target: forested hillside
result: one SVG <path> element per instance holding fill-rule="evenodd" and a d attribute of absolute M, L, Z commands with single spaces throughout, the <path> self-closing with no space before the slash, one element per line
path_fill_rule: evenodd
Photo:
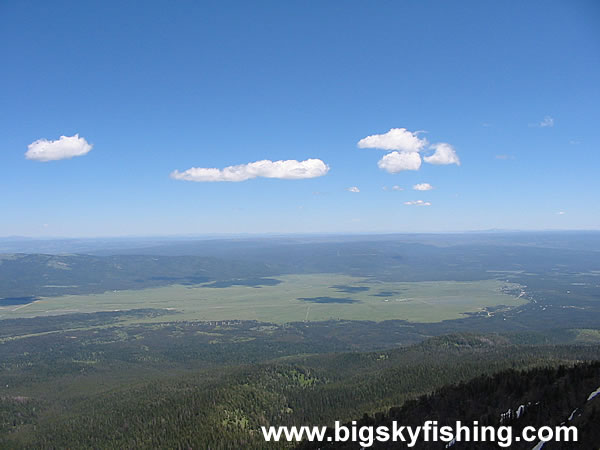
<path fill-rule="evenodd" d="M 470 381 L 444 387 L 431 394 L 407 401 L 402 406 L 390 408 L 386 414 L 365 415 L 356 419 L 356 427 L 367 426 L 386 426 L 392 429 L 392 421 L 411 427 L 422 426 L 426 420 L 437 421 L 439 427 L 447 425 L 454 427 L 457 420 L 468 426 L 476 421 L 482 426 L 513 426 L 513 436 L 520 436 L 524 427 L 531 426 L 538 428 L 545 426 L 553 427 L 564 424 L 578 428 L 578 442 L 549 442 L 543 445 L 543 449 L 597 449 L 600 441 L 600 396 L 590 398 L 600 385 L 600 361 L 591 363 L 578 364 L 572 367 L 541 367 L 525 370 L 509 369 L 493 375 L 481 375 Z M 304 442 L 298 446 L 298 450 L 325 449 L 360 449 L 358 443 L 316 443 Z M 499 449 L 496 442 L 453 442 L 452 449 Z M 375 442 L 372 449 L 394 449 L 409 448 L 405 443 Z M 424 449 L 441 449 L 447 445 L 442 442 L 421 442 L 413 448 Z M 511 448 L 530 449 L 538 443 L 537 439 L 532 442 L 512 442 Z M 333 436 L 332 429 L 327 435 Z"/>
<path fill-rule="evenodd" d="M 233 355 L 219 358 L 214 355 L 209 363 L 200 351 L 195 358 L 190 353 L 182 360 L 164 357 L 171 352 L 147 350 L 142 359 L 124 342 L 122 357 L 82 361 L 80 354 L 70 356 L 70 364 L 31 364 L 35 359 L 15 355 L 9 372 L 22 375 L 0 380 L 8 385 L 0 403 L 2 446 L 9 448 L 267 448 L 259 430 L 262 425 L 330 424 L 337 420 L 348 420 L 381 411 L 454 383 L 464 382 L 484 374 L 490 375 L 506 369 L 524 369 L 574 364 L 578 361 L 600 359 L 600 346 L 546 346 L 517 345 L 502 336 L 461 335 L 436 338 L 408 348 L 366 353 L 343 353 L 284 357 L 255 364 L 232 364 L 237 358 Z M 66 362 L 67 348 L 50 343 L 47 351 Z M 180 346 L 173 338 L 169 345 L 175 350 Z M 259 352 L 247 362 L 261 361 Z M 269 446 L 280 449 L 282 444 Z"/>

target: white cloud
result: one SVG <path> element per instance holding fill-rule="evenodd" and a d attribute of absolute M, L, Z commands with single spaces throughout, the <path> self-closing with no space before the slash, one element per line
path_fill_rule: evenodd
<path fill-rule="evenodd" d="M 545 116 L 543 120 L 537 124 L 541 127 L 553 127 L 554 125 L 554 119 L 550 116 Z"/>
<path fill-rule="evenodd" d="M 66 136 L 61 136 L 58 140 L 50 141 L 44 139 L 40 139 L 28 145 L 28 149 L 24 156 L 28 159 L 40 161 L 44 162 L 56 160 L 67 159 L 78 156 L 82 156 L 86 154 L 92 149 L 92 145 L 88 143 L 85 139 L 76 134 L 70 137 Z"/>
<path fill-rule="evenodd" d="M 347 191 L 354 193 L 359 193 L 360 191 L 359 187 L 353 186 L 351 187 L 346 188 Z"/>
<path fill-rule="evenodd" d="M 379 168 L 391 173 L 397 173 L 406 170 L 419 170 L 421 163 L 421 158 L 419 154 L 414 152 L 401 151 L 403 152 L 394 151 L 385 155 L 378 163 Z"/>
<path fill-rule="evenodd" d="M 386 186 L 383 187 L 383 190 L 388 191 L 402 191 L 405 189 L 400 186 L 396 185 L 394 185 L 390 187 Z"/>
<path fill-rule="evenodd" d="M 435 149 L 434 155 L 423 157 L 424 161 L 430 164 L 440 165 L 444 165 L 453 164 L 460 165 L 460 161 L 456 152 L 454 148 L 450 144 L 446 143 L 438 143 L 430 146 L 430 148 Z"/>
<path fill-rule="evenodd" d="M 434 187 L 428 183 L 418 183 L 420 184 L 415 184 L 413 187 L 414 190 L 421 191 L 428 191 L 434 189 Z"/>
<path fill-rule="evenodd" d="M 555 214 L 559 215 L 564 215 L 567 213 L 564 211 L 560 211 Z"/>
<path fill-rule="evenodd" d="M 422 200 L 418 200 L 414 201 L 408 201 L 404 202 L 405 205 L 414 206 L 431 206 L 431 204 L 430 202 L 426 202 Z"/>
<path fill-rule="evenodd" d="M 264 160 L 238 165 L 225 167 L 224 169 L 210 168 L 191 168 L 182 172 L 175 170 L 170 175 L 172 179 L 200 182 L 220 182 L 224 181 L 233 182 L 238 182 L 259 177 L 285 179 L 303 179 L 319 177 L 324 175 L 329 171 L 329 167 L 320 159 L 308 159 L 303 161 L 291 160 L 282 160 L 276 161 Z"/>
<path fill-rule="evenodd" d="M 378 161 L 378 167 L 392 173 L 397 173 L 406 170 L 419 170 L 423 160 L 429 164 L 444 165 L 453 164 L 460 165 L 460 160 L 454 148 L 449 143 L 438 143 L 430 145 L 425 138 L 419 138 L 419 134 L 423 131 L 412 132 L 404 128 L 392 128 L 387 133 L 368 136 L 360 140 L 357 145 L 361 148 L 376 148 L 391 151 Z M 434 153 L 421 159 L 420 152 L 427 148 L 433 149 Z"/>
<path fill-rule="evenodd" d="M 393 128 L 386 132 L 388 133 L 368 136 L 360 140 L 357 144 L 359 148 L 376 148 L 386 150 L 399 150 L 405 152 L 420 152 L 428 143 L 426 139 L 422 139 L 418 137 L 418 132 L 411 132 L 404 128 Z"/>

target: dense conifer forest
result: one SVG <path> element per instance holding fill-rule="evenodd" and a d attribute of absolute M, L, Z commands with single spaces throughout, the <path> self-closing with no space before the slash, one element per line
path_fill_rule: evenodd
<path fill-rule="evenodd" d="M 191 355 L 172 337 L 164 350 L 146 350 L 143 358 L 122 340 L 112 343 L 119 355 L 92 361 L 94 343 L 90 342 L 89 354 L 75 353 L 52 339 L 37 351 L 55 360 L 14 355 L 10 361 L 3 361 L 3 373 L 14 372 L 15 376 L 2 378 L 5 392 L 1 398 L 0 429 L 4 448 L 277 448 L 294 444 L 266 444 L 259 430 L 262 425 L 330 424 L 337 420 L 350 420 L 368 415 L 382 421 L 399 414 L 396 406 L 404 404 L 414 415 L 412 421 L 422 420 L 423 399 L 418 396 L 437 392 L 452 393 L 454 388 L 444 387 L 476 378 L 475 384 L 460 385 L 457 397 L 469 390 L 482 401 L 481 409 L 458 405 L 457 411 L 473 411 L 468 417 L 493 416 L 496 411 L 523 400 L 530 390 L 543 391 L 552 387 L 553 368 L 563 365 L 557 374 L 580 362 L 600 359 L 600 347 L 593 345 L 530 345 L 531 336 L 466 334 L 443 336 L 402 348 L 372 352 L 321 353 L 302 356 L 297 354 L 273 359 L 273 346 L 252 351 L 241 341 L 222 350 L 228 356 Z M 526 384 L 499 404 L 497 400 L 520 383 L 507 377 L 526 377 L 520 370 L 534 369 L 531 388 Z M 579 398 L 591 385 L 586 374 L 575 393 L 567 392 L 565 398 Z M 556 406 L 561 413 L 572 406 L 572 400 L 557 400 Z M 551 394 L 554 400 L 562 397 L 560 392 Z M 152 342 L 144 337 L 145 346 Z"/>
<path fill-rule="evenodd" d="M 578 442 L 546 442 L 543 447 L 550 449 L 596 449 L 600 440 L 600 428 L 598 424 L 600 417 L 600 398 L 596 397 L 587 400 L 600 384 L 600 361 L 588 363 L 578 363 L 573 366 L 539 367 L 522 370 L 509 369 L 490 375 L 481 375 L 467 382 L 446 386 L 431 393 L 405 402 L 402 406 L 390 408 L 387 413 L 367 414 L 355 421 L 355 426 L 386 426 L 392 429 L 392 420 L 404 425 L 415 427 L 423 425 L 425 420 L 436 421 L 439 426 L 449 425 L 453 427 L 457 420 L 464 424 L 477 423 L 482 426 L 512 426 L 514 436 L 520 436 L 525 427 L 532 426 L 536 428 L 561 425 L 574 426 L 578 431 Z M 298 446 L 298 450 L 321 449 L 358 449 L 357 443 L 314 443 L 304 442 Z M 496 442 L 463 442 L 453 442 L 452 447 L 461 449 L 490 448 L 500 448 Z M 409 448 L 405 443 L 382 443 L 375 441 L 373 449 L 392 449 Z M 437 449 L 446 447 L 443 442 L 421 442 L 413 448 L 426 449 Z M 513 441 L 510 447 L 528 449 L 539 443 L 537 438 L 533 443 Z M 328 436 L 333 436 L 333 431 L 329 430 Z M 345 423 L 349 428 L 352 423 Z"/>

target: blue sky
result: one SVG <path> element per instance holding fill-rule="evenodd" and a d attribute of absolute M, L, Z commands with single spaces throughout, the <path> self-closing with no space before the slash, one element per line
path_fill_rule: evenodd
<path fill-rule="evenodd" d="M 374 1 L 140 2 L 10 1 L 0 2 L 0 212 L 0 236 L 90 236 L 289 232 L 392 232 L 503 229 L 599 229 L 600 143 L 600 3 L 593 1 L 438 1 Z M 205 181 L 208 172 L 186 170 L 244 165 L 263 159 L 275 163 L 234 169 L 235 177 L 257 176 L 243 181 Z M 389 148 L 358 148 L 361 140 L 393 129 L 402 129 L 404 140 L 379 137 Z M 427 164 L 439 143 L 448 144 L 461 164 Z M 418 170 L 378 163 L 393 152 L 422 162 Z M 434 189 L 415 191 L 412 186 L 426 183 Z M 212 177 L 228 179 L 223 172 L 212 172 Z"/>

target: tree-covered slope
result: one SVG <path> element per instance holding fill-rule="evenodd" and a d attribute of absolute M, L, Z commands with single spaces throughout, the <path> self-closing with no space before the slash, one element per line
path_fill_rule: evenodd
<path fill-rule="evenodd" d="M 20 385 L 7 388 L 0 401 L 0 446 L 7 448 L 181 448 L 205 449 L 246 448 L 252 449 L 277 448 L 294 444 L 266 444 L 259 429 L 264 425 L 324 425 L 382 411 L 453 384 L 505 370 L 570 365 L 582 360 L 600 359 L 600 348 L 596 346 L 543 346 L 517 345 L 502 336 L 459 335 L 437 338 L 406 348 L 365 353 L 342 353 L 285 357 L 254 363 L 252 359 L 232 365 L 236 355 L 214 354 L 208 362 L 200 349 L 213 345 L 199 346 L 197 354 L 187 354 L 183 360 L 164 357 L 170 353 L 163 347 L 156 352 L 150 347 L 143 359 L 123 340 L 122 357 L 82 361 L 68 357 L 68 349 L 53 341 L 49 350 L 64 361 L 63 365 L 50 364 L 43 366 L 54 371 L 36 373 L 36 365 L 30 366 L 26 357 L 16 355 L 14 361 L 24 378 Z M 169 341 L 175 352 L 181 345 L 173 335 Z M 259 362 L 261 352 L 257 351 L 253 359 Z M 265 346 L 262 355 L 273 351 Z M 18 381 L 13 376 L 8 384 Z M 117 341 L 111 345 L 118 349 Z"/>
<path fill-rule="evenodd" d="M 354 422 L 356 428 L 367 426 L 377 427 L 384 426 L 392 430 L 392 422 L 415 428 L 421 426 L 427 421 L 435 421 L 439 427 L 446 426 L 454 427 L 457 421 L 468 427 L 476 422 L 479 426 L 512 426 L 512 437 L 522 435 L 523 429 L 529 425 L 538 429 L 545 426 L 554 427 L 561 425 L 573 426 L 578 429 L 578 442 L 564 442 L 550 441 L 544 444 L 543 449 L 597 449 L 600 441 L 600 428 L 598 424 L 600 417 L 600 397 L 588 398 L 600 385 L 600 361 L 584 363 L 569 367 L 538 367 L 525 370 L 510 369 L 491 375 L 481 375 L 467 382 L 445 386 L 431 394 L 407 401 L 401 406 L 390 408 L 386 414 L 365 415 Z M 306 441 L 297 446 L 298 450 L 325 449 L 360 449 L 360 445 L 355 442 L 319 443 Z M 457 441 L 451 443 L 452 449 L 499 449 L 497 442 L 475 442 Z M 372 448 L 389 450 L 407 448 L 408 444 L 401 442 L 380 442 L 375 440 Z M 441 449 L 446 447 L 446 442 L 425 442 L 422 438 L 414 448 L 423 449 Z M 529 442 L 512 440 L 510 448 L 530 449 L 539 443 L 539 439 Z M 327 435 L 334 436 L 332 429 Z"/>

